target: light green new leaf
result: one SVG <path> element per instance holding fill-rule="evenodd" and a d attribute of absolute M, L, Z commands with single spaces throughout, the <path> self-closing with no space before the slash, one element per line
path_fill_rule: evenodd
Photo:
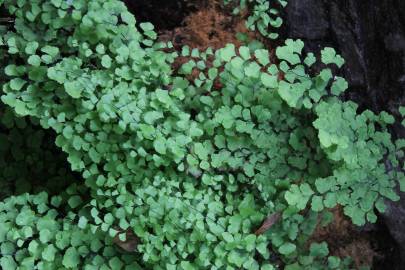
<path fill-rule="evenodd" d="M 255 51 L 255 56 L 259 63 L 264 66 L 268 65 L 270 62 L 269 58 L 269 54 L 268 50 L 263 49 L 259 49 Z"/>
<path fill-rule="evenodd" d="M 331 87 L 331 93 L 337 96 L 344 92 L 348 87 L 348 83 L 347 82 L 344 78 L 340 77 L 336 77 L 336 79 L 333 83 Z"/>
<path fill-rule="evenodd" d="M 47 261 L 50 262 L 54 261 L 55 255 L 57 251 L 53 244 L 50 244 L 46 246 L 42 253 L 42 258 Z"/>
<path fill-rule="evenodd" d="M 328 47 L 325 47 L 321 52 L 321 59 L 324 64 L 336 64 L 339 68 L 342 67 L 345 62 L 343 58 L 339 55 L 335 53 L 337 52 L 332 48 Z"/>
<path fill-rule="evenodd" d="M 63 257 L 62 263 L 63 265 L 64 266 L 69 269 L 76 269 L 80 262 L 80 256 L 77 250 L 73 247 L 69 247 L 66 251 Z"/>
<path fill-rule="evenodd" d="M 296 245 L 292 243 L 285 243 L 279 247 L 278 250 L 281 254 L 286 255 L 288 255 L 292 253 L 296 250 Z"/>
<path fill-rule="evenodd" d="M 66 92 L 73 98 L 77 99 L 81 97 L 81 94 L 84 89 L 82 84 L 77 81 L 68 81 L 70 82 L 65 82 L 64 85 Z"/>

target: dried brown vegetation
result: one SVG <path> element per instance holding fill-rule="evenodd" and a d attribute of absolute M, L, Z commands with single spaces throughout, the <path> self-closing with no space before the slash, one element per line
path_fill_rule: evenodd
<path fill-rule="evenodd" d="M 349 218 L 344 215 L 343 210 L 339 207 L 338 207 L 331 210 L 334 218 L 332 222 L 324 228 L 319 224 L 310 242 L 320 242 L 324 241 L 327 242 L 331 255 L 343 258 L 346 257 L 352 257 L 357 268 L 364 266 L 372 266 L 375 257 L 380 255 L 374 250 L 372 241 L 369 233 L 361 231 L 352 224 Z"/>

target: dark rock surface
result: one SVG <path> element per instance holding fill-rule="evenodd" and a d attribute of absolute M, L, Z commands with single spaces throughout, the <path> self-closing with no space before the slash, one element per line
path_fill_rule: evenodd
<path fill-rule="evenodd" d="M 400 118 L 397 110 L 400 105 L 405 106 L 405 0 L 370 0 L 366 1 L 352 0 L 290 0 L 286 10 L 284 32 L 285 37 L 299 38 L 305 41 L 307 50 L 312 51 L 317 51 L 325 46 L 333 47 L 342 54 L 346 61 L 343 71 L 344 77 L 349 81 L 350 89 L 345 97 L 358 103 L 361 109 L 369 109 L 375 112 L 387 111 Z M 400 257 L 394 264 L 397 269 L 405 270 L 405 194 L 401 194 L 402 199 L 399 203 L 388 202 L 388 208 L 383 217 L 385 223 L 392 236 L 400 248 Z M 392 131 L 393 136 L 397 138 L 405 138 L 405 129 L 397 124 Z"/>
<path fill-rule="evenodd" d="M 371 0 L 367 1 L 349 0 L 290 0 L 286 10 L 286 36 L 294 38 L 302 38 L 306 43 L 306 48 L 311 51 L 315 51 L 325 46 L 332 46 L 342 54 L 346 60 L 346 64 L 344 68 L 344 74 L 352 87 L 348 97 L 366 108 L 376 111 L 386 110 L 394 112 L 400 103 L 405 104 L 405 0 Z"/>
<path fill-rule="evenodd" d="M 388 207 L 386 213 L 384 213 L 384 221 L 392 236 L 398 245 L 399 249 L 400 257 L 396 259 L 399 261 L 394 265 L 396 266 L 395 270 L 401 270 L 405 269 L 405 195 L 403 192 L 400 197 L 402 197 L 398 203 L 391 202 L 387 202 Z"/>

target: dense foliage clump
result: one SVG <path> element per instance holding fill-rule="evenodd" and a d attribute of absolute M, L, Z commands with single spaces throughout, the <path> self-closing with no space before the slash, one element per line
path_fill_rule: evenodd
<path fill-rule="evenodd" d="M 249 7 L 251 11 L 246 21 L 246 26 L 249 30 L 253 31 L 257 30 L 260 34 L 267 38 L 273 39 L 277 39 L 280 35 L 274 30 L 278 28 L 282 25 L 283 21 L 280 15 L 280 10 L 286 6 L 288 2 L 287 0 L 223 0 L 227 4 L 236 2 L 237 6 L 234 8 L 233 13 L 236 14 L 240 14 L 244 10 Z"/>
<path fill-rule="evenodd" d="M 8 64 L 3 68 L 1 99 L 14 124 L 6 124 L 5 136 L 16 138 L 13 132 L 21 121 L 34 125 L 20 131 L 22 140 L 39 132 L 39 139 L 28 143 L 41 156 L 33 158 L 53 165 L 50 174 L 44 173 L 42 185 L 47 182 L 69 183 L 71 173 L 58 174 L 59 161 L 48 161 L 42 143 L 41 131 L 35 124 L 56 133 L 55 143 L 66 155 L 72 170 L 81 174 L 83 180 L 77 179 L 69 188 L 38 193 L 15 195 L 10 191 L 0 205 L 0 265 L 5 269 L 261 269 L 351 269 L 350 260 L 329 255 L 326 243 L 307 243 L 318 223 L 327 224 L 332 219 L 328 209 L 340 205 L 356 225 L 377 220 L 376 211 L 384 212 L 384 199 L 399 200 L 394 188 L 399 184 L 404 188 L 403 159 L 403 140 L 393 141 L 388 131 L 395 118 L 386 113 L 359 112 L 355 103 L 342 101 L 337 97 L 348 88 L 347 81 L 333 73 L 345 62 L 332 48 L 324 48 L 320 55 L 303 54 L 303 41 L 289 40 L 276 49 L 277 60 L 271 59 L 269 50 L 229 45 L 216 51 L 209 49 L 203 52 L 186 47 L 180 52 L 175 52 L 170 43 L 160 43 L 150 22 L 137 25 L 134 17 L 119 0 L 31 1 L 0 1 L 15 20 L 13 28 L 2 29 L 1 55 Z M 171 66 L 179 56 L 188 59 L 176 74 Z M 265 16 L 257 26 L 260 32 L 269 26 Z M 273 224 L 264 229 L 259 229 L 266 219 Z M 24 172 L 25 183 L 30 183 L 32 175 Z M 13 149 L 4 148 L 2 159 Z M 268 1 L 256 1 L 260 5 L 268 5 Z M 321 67 L 319 72 L 314 71 L 314 64 Z"/>

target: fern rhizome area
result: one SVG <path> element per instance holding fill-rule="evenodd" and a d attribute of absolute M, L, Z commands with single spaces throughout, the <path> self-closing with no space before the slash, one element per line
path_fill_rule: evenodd
<path fill-rule="evenodd" d="M 345 79 L 336 75 L 345 60 L 331 48 L 324 48 L 319 54 L 305 53 L 303 41 L 289 39 L 270 51 L 260 42 L 243 35 L 243 45 L 227 44 L 223 48 L 200 50 L 186 46 L 178 50 L 169 42 L 160 42 L 151 22 L 136 22 L 136 7 L 131 14 L 123 1 L 114 0 L 0 0 L 1 14 L 8 21 L 0 26 L 1 139 L 0 143 L 1 187 L 0 218 L 0 264 L 3 269 L 185 269 L 264 269 L 355 269 L 352 259 L 330 255 L 327 243 L 314 241 L 312 235 L 317 225 L 325 226 L 334 218 L 330 210 L 339 206 L 355 225 L 376 222 L 377 213 L 385 210 L 384 200 L 398 200 L 397 187 L 405 191 L 403 155 L 405 139 L 392 139 L 388 129 L 396 120 L 387 113 L 359 112 L 355 103 L 338 98 L 349 86 Z M 279 12 L 288 3 L 283 0 L 227 1 L 237 16 L 247 11 L 246 28 L 265 39 L 278 39 L 277 28 L 283 23 Z M 404 116 L 405 108 L 398 108 Z M 66 169 L 66 160 L 72 170 Z"/>

